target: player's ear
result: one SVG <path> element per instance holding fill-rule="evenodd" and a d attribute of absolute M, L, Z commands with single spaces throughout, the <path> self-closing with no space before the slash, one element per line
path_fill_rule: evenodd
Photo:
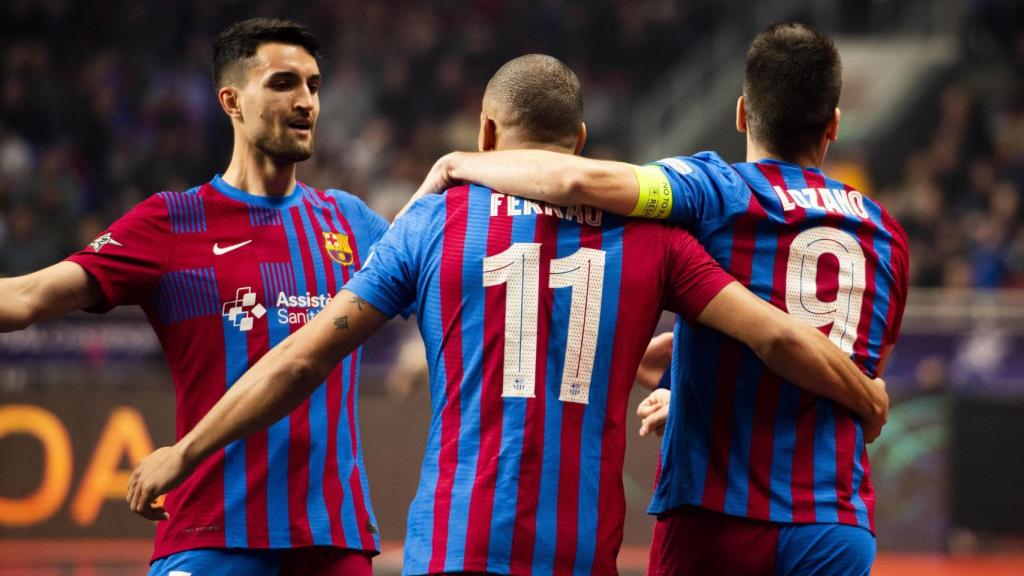
<path fill-rule="evenodd" d="M 829 141 L 833 142 L 837 141 L 839 131 L 841 115 L 841 110 L 837 107 L 836 107 L 833 114 L 826 127 L 826 136 Z"/>
<path fill-rule="evenodd" d="M 225 86 L 218 89 L 218 100 L 223 110 L 229 117 L 241 120 L 242 116 L 239 93 L 234 87 Z"/>
<path fill-rule="evenodd" d="M 480 122 L 480 131 L 478 141 L 478 147 L 479 151 L 491 151 L 496 148 L 497 130 L 496 123 L 484 113 L 481 113 Z"/>
<path fill-rule="evenodd" d="M 579 154 L 582 150 L 585 144 L 587 136 L 587 130 L 585 122 L 581 122 L 576 142 L 574 149 L 574 154 Z"/>
<path fill-rule="evenodd" d="M 745 107 L 745 101 L 742 94 L 738 99 L 736 109 L 736 128 L 739 133 L 747 133 L 747 123 Z"/>

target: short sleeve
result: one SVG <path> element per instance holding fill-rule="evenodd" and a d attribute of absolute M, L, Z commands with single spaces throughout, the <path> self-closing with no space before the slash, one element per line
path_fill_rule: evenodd
<path fill-rule="evenodd" d="M 143 304 L 148 299 L 165 268 L 171 251 L 172 238 L 167 207 L 162 195 L 156 194 L 139 204 L 115 222 L 87 246 L 66 259 L 81 266 L 97 281 L 102 293 L 102 301 L 86 311 L 95 312 L 105 312 L 119 305 Z"/>
<path fill-rule="evenodd" d="M 652 164 L 661 168 L 668 180 L 672 194 L 672 207 L 666 220 L 697 232 L 737 211 L 745 211 L 750 193 L 742 179 L 733 168 L 713 152 L 703 152 L 692 156 L 682 156 L 663 159 Z"/>
<path fill-rule="evenodd" d="M 891 233 L 890 265 L 893 271 L 893 284 L 890 290 L 891 294 L 890 303 L 891 308 L 886 326 L 884 341 L 886 345 L 894 344 L 898 338 L 906 305 L 909 282 L 909 245 L 906 233 L 902 227 L 888 212 L 883 209 L 882 214 L 884 224 Z"/>
<path fill-rule="evenodd" d="M 698 242 L 689 233 L 677 228 L 666 228 L 666 277 L 665 300 L 663 307 L 676 313 L 689 321 L 695 321 L 710 301 L 724 288 L 735 280 L 718 265 Z"/>
<path fill-rule="evenodd" d="M 417 289 L 429 236 L 424 231 L 435 230 L 443 224 L 439 210 L 444 201 L 443 196 L 433 195 L 419 200 L 407 213 L 395 221 L 371 249 L 370 255 L 362 267 L 344 287 L 365 300 L 389 317 L 412 310 L 417 298 Z"/>

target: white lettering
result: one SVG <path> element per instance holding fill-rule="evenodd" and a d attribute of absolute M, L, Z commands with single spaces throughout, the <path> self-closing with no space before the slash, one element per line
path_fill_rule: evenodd
<path fill-rule="evenodd" d="M 851 190 L 848 195 L 850 200 L 851 206 L 857 215 L 866 220 L 871 218 L 870 217 L 865 207 L 863 197 L 861 193 L 855 190 Z"/>
<path fill-rule="evenodd" d="M 830 191 L 833 198 L 840 211 L 848 215 L 853 215 L 854 213 L 844 190 L 836 189 L 831 189 Z"/>
<path fill-rule="evenodd" d="M 490 216 L 492 217 L 497 216 L 504 195 L 499 193 L 494 193 L 492 192 L 490 200 Z"/>
<path fill-rule="evenodd" d="M 507 215 L 512 216 L 518 216 L 523 214 L 519 205 L 521 199 L 515 196 L 507 196 Z"/>
<path fill-rule="evenodd" d="M 779 199 L 782 205 L 784 211 L 790 211 L 794 209 L 795 205 L 791 199 L 787 195 L 785 190 L 780 186 L 775 185 L 773 188 Z"/>
<path fill-rule="evenodd" d="M 831 195 L 829 189 L 825 188 L 818 188 L 817 191 L 821 199 L 821 201 L 825 209 L 830 212 L 839 213 L 840 211 Z"/>
<path fill-rule="evenodd" d="M 536 202 L 532 201 L 528 199 L 523 199 L 523 209 L 522 211 L 524 215 L 534 214 L 539 215 L 542 213 L 542 209 L 540 205 Z"/>
<path fill-rule="evenodd" d="M 810 206 L 817 209 L 821 209 L 822 207 L 818 201 L 816 190 L 812 188 L 805 188 L 800 191 L 805 195 Z"/>
<path fill-rule="evenodd" d="M 583 222 L 581 215 L 580 206 L 576 205 L 566 207 L 566 210 L 564 218 L 567 220 L 576 220 L 579 224 Z"/>

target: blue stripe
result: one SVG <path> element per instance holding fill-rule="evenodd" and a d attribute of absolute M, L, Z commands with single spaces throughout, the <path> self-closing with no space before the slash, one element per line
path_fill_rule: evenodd
<path fill-rule="evenodd" d="M 825 398 L 819 398 L 815 406 L 814 467 L 814 485 L 813 489 L 815 505 L 816 522 L 838 522 L 837 477 L 836 429 L 835 416 L 831 401 Z"/>
<path fill-rule="evenodd" d="M 358 463 L 364 498 L 364 506 L 373 519 L 372 509 L 368 500 L 368 485 L 361 479 L 365 475 L 361 460 L 361 444 L 358 438 L 358 424 L 356 428 L 357 455 L 354 459 L 351 450 L 350 417 L 357 420 L 358 410 L 358 390 L 353 391 L 353 414 L 344 407 L 351 388 L 358 386 L 358 374 L 352 374 L 349 366 L 350 356 L 341 360 L 341 380 L 342 384 L 341 397 L 342 407 L 338 415 L 338 425 L 335 450 L 338 467 L 339 478 L 342 484 L 342 500 L 341 519 L 343 533 L 346 541 L 344 545 L 351 548 L 362 548 L 361 532 L 356 519 L 354 496 L 348 487 L 347 482 Z M 321 211 L 324 206 L 319 200 L 315 191 L 309 190 L 305 197 L 313 207 L 314 217 L 322 230 L 329 231 L 344 232 L 339 223 L 333 228 L 328 224 Z M 344 283 L 342 267 L 331 258 L 331 267 L 335 281 L 333 289 L 327 286 L 325 276 L 322 293 L 330 292 L 335 295 Z M 312 230 L 304 210 L 303 219 L 307 226 L 307 230 Z M 357 371 L 361 347 L 356 350 L 357 360 L 356 371 Z"/>
<path fill-rule="evenodd" d="M 339 467 L 344 461 L 346 468 L 346 475 L 341 477 L 344 482 L 352 467 L 356 465 L 363 496 L 363 504 L 373 525 L 378 527 L 371 502 L 369 483 L 366 475 L 361 444 L 360 429 L 358 422 L 358 387 L 361 362 L 362 346 L 354 352 L 357 356 L 355 374 L 344 373 L 343 380 L 345 388 L 344 394 L 348 393 L 348 386 L 356 387 L 353 403 L 353 410 L 351 414 L 346 410 L 341 411 L 341 421 L 346 426 L 345 439 L 349 442 L 348 429 L 348 417 L 355 419 L 356 447 L 356 455 L 353 462 L 347 449 L 350 444 L 345 444 L 346 448 L 346 460 L 339 459 Z M 314 212 L 323 229 L 341 233 L 345 232 L 338 209 L 333 203 L 321 201 L 314 192 L 307 195 L 315 206 L 326 208 L 331 221 L 328 223 L 319 210 Z M 343 519 L 346 538 L 359 537 L 358 527 L 354 510 L 354 504 L 350 499 L 352 495 L 350 490 L 345 490 L 345 499 L 343 503 Z M 331 261 L 336 281 L 335 292 L 341 289 L 345 283 L 343 272 L 343 266 L 332 259 Z M 350 245 L 355 252 L 359 249 L 359 238 L 350 238 Z M 379 531 L 373 533 L 374 544 L 379 547 Z M 351 227 L 363 223 L 358 220 L 352 221 L 346 220 Z M 355 273 L 355 267 L 348 267 L 349 273 Z M 353 535 L 349 535 L 352 529 L 358 530 Z M 359 236 L 354 228 L 352 234 Z"/>
<path fill-rule="evenodd" d="M 567 320 L 571 309 L 571 290 L 552 290 L 552 319 L 549 331 L 546 376 L 544 415 L 544 440 L 535 532 L 533 570 L 534 574 L 550 574 L 553 570 L 553 560 L 556 548 L 559 482 L 563 410 L 563 405 L 559 398 L 568 332 Z M 575 253 L 579 248 L 579 225 L 572 221 L 563 220 L 558 223 L 556 258 L 562 258 Z"/>
<path fill-rule="evenodd" d="M 270 546 L 274 548 L 285 548 L 291 546 L 288 477 L 288 457 L 290 446 L 290 416 L 286 416 L 268 428 L 267 434 L 268 465 L 267 484 L 267 506 Z M 279 310 L 288 311 L 274 306 L 275 300 L 268 300 L 268 333 L 270 349 L 274 347 L 288 337 L 290 332 L 290 325 L 286 322 L 279 322 Z M 287 265 L 273 263 L 265 264 L 264 283 L 274 285 L 273 276 Z"/>
<path fill-rule="evenodd" d="M 159 280 L 154 297 L 159 318 L 163 324 L 168 325 L 194 318 L 218 314 L 220 305 L 218 301 L 217 289 L 212 268 L 186 270 L 166 273 Z"/>
<path fill-rule="evenodd" d="M 468 219 L 463 262 L 461 326 L 464 375 L 460 393 L 461 426 L 459 431 L 458 464 L 454 478 L 449 520 L 449 530 L 445 571 L 462 571 L 468 525 L 469 506 L 473 491 L 480 445 L 480 419 L 483 358 L 483 321 L 485 317 L 482 276 L 482 264 L 486 251 L 490 218 L 489 214 L 490 190 L 473 185 L 468 195 Z"/>
<path fill-rule="evenodd" d="M 603 439 L 611 374 L 612 352 L 596 354 L 591 381 L 589 402 L 584 411 L 583 428 L 581 436 L 578 530 L 576 557 L 574 569 L 574 574 L 590 574 L 594 559 L 597 535 Z M 622 279 L 622 264 L 623 224 L 614 225 L 610 223 L 603 228 L 601 249 L 606 255 L 600 322 L 596 351 L 613 351 L 615 347 L 615 337 Z M 617 493 L 604 498 L 618 497 Z"/>
<path fill-rule="evenodd" d="M 246 478 L 246 440 L 242 439 L 228 444 L 225 450 L 223 477 L 224 487 L 224 519 L 225 545 L 229 547 L 248 547 L 246 501 L 247 497 Z M 225 341 L 226 375 L 226 389 L 230 387 L 248 369 L 247 333 L 242 332 L 225 317 L 222 322 Z"/>
<path fill-rule="evenodd" d="M 361 444 L 360 428 L 358 420 L 359 409 L 358 408 L 359 396 L 358 389 L 354 395 L 352 416 L 355 420 L 356 441 L 357 451 L 356 465 L 359 473 L 359 479 L 363 495 L 364 504 L 369 520 L 375 528 L 379 528 L 371 503 L 368 479 L 362 453 Z M 356 350 L 355 374 L 351 379 L 352 385 L 356 386 L 360 379 L 360 370 L 362 359 L 362 347 Z M 375 547 L 379 550 L 380 546 L 379 530 L 375 530 L 372 535 Z M 350 518 L 355 521 L 355 513 L 343 516 L 346 521 Z M 346 489 L 346 494 L 350 493 Z"/>
<path fill-rule="evenodd" d="M 282 211 L 282 219 L 288 244 L 291 261 L 294 283 L 295 292 L 298 294 L 305 294 L 306 288 L 305 272 L 298 241 L 296 230 L 289 209 Z"/>
<path fill-rule="evenodd" d="M 779 399 L 774 422 L 773 447 L 770 482 L 771 487 L 770 520 L 780 522 L 792 522 L 793 517 L 792 498 L 792 480 L 793 460 L 796 443 L 796 430 L 797 410 L 802 390 L 783 380 L 780 385 Z"/>
<path fill-rule="evenodd" d="M 523 448 L 528 398 L 505 398 L 503 402 L 501 445 L 499 456 L 492 514 L 487 571 L 497 573 L 509 570 L 518 493 L 519 489 L 520 467 Z M 533 243 L 536 238 L 536 216 L 521 216 L 513 219 L 511 238 L 512 243 Z"/>
<path fill-rule="evenodd" d="M 758 357 L 748 348 L 740 344 L 742 350 L 732 408 L 733 415 L 730 441 L 728 477 L 724 509 L 726 513 L 741 516 L 746 516 L 750 491 L 749 476 L 750 456 L 755 410 L 758 395 L 760 379 L 765 367 Z"/>
<path fill-rule="evenodd" d="M 309 407 L 310 444 L 309 459 L 309 474 L 307 498 L 307 506 L 314 545 L 332 544 L 331 527 L 331 516 L 328 512 L 324 495 L 323 485 L 327 454 L 328 423 L 327 384 L 322 382 L 311 397 Z M 300 203 L 298 210 L 304 229 L 305 237 L 313 265 L 316 282 L 316 294 L 325 295 L 327 284 L 321 249 L 323 238 L 317 238 L 304 206 Z M 307 308 L 306 313 L 318 313 L 321 308 Z"/>
<path fill-rule="evenodd" d="M 852 503 L 854 507 L 857 520 L 859 525 L 867 529 L 871 530 L 867 507 L 859 492 L 861 485 L 864 480 L 864 469 L 861 464 L 862 450 L 864 450 L 864 439 L 860 423 L 858 422 L 855 429 L 856 439 L 854 457 L 854 464 L 852 480 Z"/>
<path fill-rule="evenodd" d="M 441 315 L 441 269 L 440 262 L 445 256 L 442 241 L 440 250 L 433 250 L 424 266 L 417 304 L 420 310 L 431 310 L 438 313 L 417 315 L 417 321 L 424 341 L 428 363 L 431 368 L 429 373 L 432 417 L 417 492 L 410 506 L 404 555 L 405 570 L 409 573 L 425 573 L 428 569 L 432 551 L 434 516 L 434 496 L 439 477 L 439 461 L 441 450 L 441 418 L 446 402 L 446 385 L 447 371 L 441 347 L 444 334 Z M 444 222 L 450 221 L 449 207 L 446 200 Z"/>

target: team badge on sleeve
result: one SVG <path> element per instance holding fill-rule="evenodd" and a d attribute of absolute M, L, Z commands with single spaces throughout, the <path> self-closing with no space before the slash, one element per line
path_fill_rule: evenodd
<path fill-rule="evenodd" d="M 89 244 L 89 248 L 93 249 L 96 252 L 100 252 L 101 249 L 108 244 L 112 244 L 116 246 L 124 246 L 122 244 L 112 238 L 112 234 L 108 232 L 98 237 Z"/>
<path fill-rule="evenodd" d="M 349 242 L 349 236 L 345 234 L 330 232 L 323 232 L 324 240 L 324 246 L 332 260 L 344 266 L 352 265 L 354 260 L 353 252 Z"/>

